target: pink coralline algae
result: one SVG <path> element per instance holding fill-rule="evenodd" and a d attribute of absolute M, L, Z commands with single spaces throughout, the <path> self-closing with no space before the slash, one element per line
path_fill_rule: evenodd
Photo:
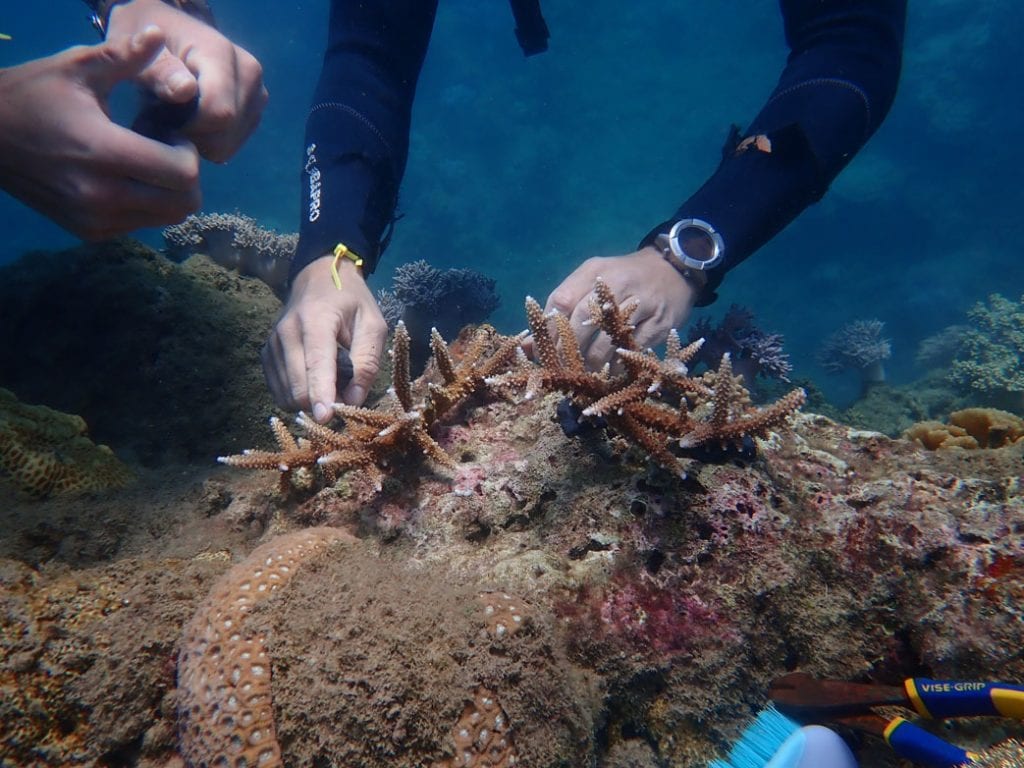
<path fill-rule="evenodd" d="M 721 612 L 704 602 L 700 597 L 686 594 L 683 590 L 669 589 L 648 579 L 634 577 L 631 581 L 624 578 L 619 584 L 611 586 L 605 591 L 597 609 L 604 631 L 614 639 L 623 640 L 635 651 L 662 654 L 675 654 L 695 651 L 712 639 L 734 634 Z"/>

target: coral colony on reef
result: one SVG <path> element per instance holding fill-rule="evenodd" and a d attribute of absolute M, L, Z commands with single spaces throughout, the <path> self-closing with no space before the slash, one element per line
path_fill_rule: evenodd
<path fill-rule="evenodd" d="M 691 326 L 688 336 L 690 343 L 703 338 L 703 343 L 693 360 L 692 368 L 700 364 L 709 369 L 715 369 L 724 356 L 728 355 L 735 373 L 742 374 L 746 388 L 752 388 L 758 376 L 788 382 L 793 369 L 788 354 L 783 351 L 783 337 L 779 334 L 766 332 L 755 324 L 753 313 L 744 307 L 733 304 L 717 326 L 713 326 L 708 318 L 702 318 Z"/>
<path fill-rule="evenodd" d="M 184 222 L 163 229 L 167 257 L 175 261 L 181 261 L 195 254 L 203 254 L 222 266 L 238 272 L 242 275 L 257 277 L 269 286 L 280 299 L 286 294 L 289 269 L 298 241 L 298 234 L 281 234 L 262 228 L 252 218 L 239 214 L 214 213 L 188 216 Z"/>
<path fill-rule="evenodd" d="M 988 297 L 988 304 L 978 302 L 968 313 L 970 322 L 961 335 L 959 348 L 952 362 L 950 376 L 954 383 L 1006 403 L 1017 409 L 1024 407 L 1024 296 L 1017 304 L 996 293 Z"/>
<path fill-rule="evenodd" d="M 8 390 L 0 388 L 0 475 L 5 475 L 20 492 L 36 498 L 116 488 L 126 485 L 133 477 L 131 470 L 119 461 L 107 446 L 94 444 L 87 436 L 86 424 L 81 417 L 60 412 L 44 406 L 23 404 Z"/>
<path fill-rule="evenodd" d="M 854 321 L 842 327 L 825 340 L 818 352 L 818 362 L 827 372 L 838 374 L 850 369 L 859 373 L 863 389 L 885 381 L 884 361 L 891 357 L 891 345 L 888 339 L 883 338 L 884 323 L 876 319 Z"/>
<path fill-rule="evenodd" d="M 486 325 L 476 331 L 459 363 L 435 328 L 431 339 L 433 368 L 439 381 L 426 381 L 424 397 L 416 401 L 409 360 L 409 336 L 402 322 L 396 328 L 392 350 L 394 403 L 375 409 L 336 404 L 334 409 L 344 425 L 338 429 L 319 425 L 303 413 L 297 419 L 306 436 L 295 439 L 277 418 L 270 420 L 279 451 L 254 451 L 219 458 L 222 463 L 243 468 L 280 470 L 283 481 L 308 487 L 316 469 L 331 483 L 343 472 L 356 469 L 369 473 L 379 489 L 383 480 L 382 470 L 392 457 L 418 451 L 442 467 L 452 467 L 453 461 L 430 435 L 431 427 L 470 397 L 488 391 L 530 399 L 553 390 L 567 395 L 584 420 L 599 420 L 646 452 L 660 466 L 685 475 L 685 461 L 670 449 L 741 448 L 745 439 L 766 436 L 804 403 L 805 393 L 797 388 L 767 407 L 753 407 L 740 377 L 733 374 L 728 353 L 716 369 L 690 377 L 687 365 L 703 344 L 701 339 L 682 348 L 677 335 L 671 335 L 664 360 L 636 345 L 629 319 L 636 305 L 619 306 L 607 285 L 599 279 L 591 306 L 592 322 L 613 339 L 624 372 L 588 371 L 566 316 L 557 312 L 547 317 L 537 302 L 527 298 L 526 311 L 538 363 L 530 362 L 520 347 L 521 336 L 503 337 Z M 549 320 L 555 324 L 555 335 L 549 333 Z"/>
<path fill-rule="evenodd" d="M 495 290 L 495 281 L 474 270 L 462 268 L 439 270 L 421 259 L 395 267 L 392 281 L 392 291 L 378 292 L 378 300 L 389 327 L 393 328 L 399 319 L 403 320 L 409 333 L 411 365 L 414 371 L 421 371 L 430 353 L 432 329 L 436 329 L 444 338 L 453 338 L 467 325 L 481 323 L 499 306 L 500 300 Z"/>

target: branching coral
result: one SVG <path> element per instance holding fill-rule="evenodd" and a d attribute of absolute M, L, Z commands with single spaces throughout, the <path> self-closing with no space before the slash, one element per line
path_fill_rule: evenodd
<path fill-rule="evenodd" d="M 989 396 L 1008 396 L 1018 400 L 1024 392 L 1024 296 L 1017 304 L 998 294 L 988 296 L 988 304 L 978 302 L 968 313 L 971 322 L 961 336 L 961 347 L 951 365 L 950 378 L 955 383 Z"/>
<path fill-rule="evenodd" d="M 439 270 L 422 259 L 398 266 L 393 274 L 393 293 L 383 292 L 377 296 L 383 309 L 394 315 L 398 314 L 406 323 L 411 339 L 411 362 L 416 370 L 421 370 L 429 354 L 429 340 L 431 327 L 436 328 L 445 337 L 454 337 L 465 325 L 483 323 L 498 306 L 500 301 L 495 289 L 495 281 L 476 271 L 464 268 Z"/>
<path fill-rule="evenodd" d="M 545 315 L 539 304 L 529 297 L 525 305 L 538 363 L 528 360 L 520 345 L 522 338 L 501 336 L 488 326 L 478 328 L 457 361 L 436 328 L 431 335 L 432 365 L 425 376 L 414 382 L 410 373 L 408 333 L 400 322 L 394 335 L 392 399 L 373 410 L 336 403 L 335 412 L 343 420 L 340 428 L 319 425 L 302 413 L 297 420 L 307 434 L 296 440 L 277 419 L 271 422 L 280 451 L 252 451 L 218 460 L 235 467 L 281 470 L 283 483 L 301 478 L 306 485 L 311 471 L 319 469 L 329 483 L 350 469 L 360 469 L 380 488 L 384 469 L 402 457 L 420 453 L 444 468 L 454 463 L 430 434 L 431 428 L 472 396 L 489 391 L 529 399 L 543 392 L 563 392 L 586 420 L 602 419 L 607 427 L 647 453 L 658 465 L 685 475 L 685 462 L 669 448 L 740 447 L 745 439 L 766 437 L 803 404 L 806 393 L 798 388 L 763 409 L 752 406 L 741 376 L 734 376 L 728 354 L 715 371 L 692 377 L 686 367 L 702 344 L 700 340 L 682 347 L 677 334 L 671 334 L 664 359 L 637 347 L 629 319 L 636 305 L 619 306 L 607 285 L 599 279 L 591 306 L 592 322 L 613 340 L 624 371 L 614 375 L 609 367 L 597 372 L 588 370 L 567 317 L 561 314 Z"/>
<path fill-rule="evenodd" d="M 588 372 L 567 317 L 558 313 L 551 317 L 557 328 L 555 338 L 548 333 L 547 318 L 535 300 L 527 299 L 528 319 L 540 365 L 539 371 L 524 365 L 492 381 L 497 387 L 523 387 L 528 398 L 537 390 L 560 391 L 568 395 L 586 418 L 602 417 L 612 429 L 643 449 L 660 465 L 684 475 L 686 466 L 669 450 L 669 444 L 676 441 L 681 449 L 703 446 L 733 447 L 742 443 L 744 437 L 764 437 L 804 403 L 805 393 L 797 388 L 773 405 L 760 409 L 752 407 L 740 377 L 734 377 L 728 356 L 724 356 L 717 370 L 696 378 L 689 375 L 688 366 L 702 345 L 702 339 L 683 347 L 674 332 L 669 338 L 665 358 L 660 360 L 653 352 L 637 350 L 629 318 L 636 306 L 619 307 L 606 283 L 597 280 L 590 319 L 613 339 L 625 373 L 613 376 L 608 370 Z"/>
<path fill-rule="evenodd" d="M 716 368 L 724 355 L 730 355 L 734 372 L 743 375 L 745 385 L 750 388 L 758 375 L 787 382 L 792 371 L 792 364 L 783 349 L 783 337 L 779 334 L 765 332 L 754 323 L 754 314 L 744 307 L 733 304 L 717 326 L 713 326 L 708 318 L 703 318 L 694 324 L 689 330 L 689 341 L 704 339 L 704 343 L 694 361 L 694 365 L 702 364 L 709 369 Z"/>
<path fill-rule="evenodd" d="M 859 373 L 864 388 L 885 381 L 884 361 L 891 357 L 891 345 L 888 339 L 883 338 L 884 323 L 879 319 L 854 321 L 844 326 L 827 338 L 819 349 L 818 358 L 819 364 L 830 373 L 841 373 L 847 370 L 853 370 Z"/>

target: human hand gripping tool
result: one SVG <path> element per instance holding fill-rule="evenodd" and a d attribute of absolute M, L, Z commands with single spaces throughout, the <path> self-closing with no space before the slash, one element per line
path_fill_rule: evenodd
<path fill-rule="evenodd" d="M 940 719 L 979 716 L 1003 717 L 1024 720 L 1024 686 L 1004 683 L 907 678 L 902 686 L 890 686 L 814 678 L 806 673 L 794 672 L 775 679 L 769 689 L 769 697 L 780 712 L 804 724 L 840 725 L 881 736 L 897 754 L 919 764 L 941 768 L 969 765 L 978 757 L 899 716 L 885 717 L 875 712 L 873 708 L 898 706 L 909 708 L 925 719 Z"/>

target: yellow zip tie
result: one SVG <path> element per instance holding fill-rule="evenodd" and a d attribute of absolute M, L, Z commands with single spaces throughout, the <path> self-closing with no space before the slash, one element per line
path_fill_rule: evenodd
<path fill-rule="evenodd" d="M 361 267 L 364 263 L 363 259 L 349 249 L 342 243 L 338 243 L 333 250 L 334 257 L 331 266 L 331 276 L 337 290 L 342 290 L 341 280 L 338 271 L 338 266 L 342 258 L 346 258 L 352 261 L 356 267 Z"/>

